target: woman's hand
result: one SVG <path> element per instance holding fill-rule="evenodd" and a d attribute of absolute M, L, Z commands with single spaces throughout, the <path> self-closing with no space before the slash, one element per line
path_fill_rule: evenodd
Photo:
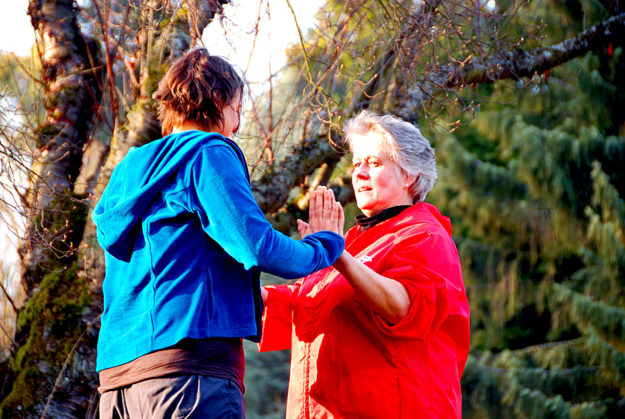
<path fill-rule="evenodd" d="M 299 234 L 303 238 L 310 234 L 320 231 L 331 231 L 343 236 L 344 220 L 344 215 L 342 207 L 335 199 L 333 191 L 321 186 L 310 192 L 309 209 L 309 224 L 299 219 L 297 221 Z"/>

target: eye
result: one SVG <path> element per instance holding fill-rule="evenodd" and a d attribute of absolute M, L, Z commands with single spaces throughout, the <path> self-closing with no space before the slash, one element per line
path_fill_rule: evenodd
<path fill-rule="evenodd" d="M 360 166 L 361 164 L 361 162 L 353 162 L 353 166 L 356 168 Z"/>
<path fill-rule="evenodd" d="M 380 166 L 380 163 L 377 161 L 369 161 L 369 165 L 372 167 L 376 167 Z"/>

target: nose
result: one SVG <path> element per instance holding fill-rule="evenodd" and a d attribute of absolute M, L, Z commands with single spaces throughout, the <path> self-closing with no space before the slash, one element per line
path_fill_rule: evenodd
<path fill-rule="evenodd" d="M 354 169 L 354 174 L 355 178 L 362 179 L 368 179 L 369 177 L 369 173 L 368 165 L 364 162 Z"/>

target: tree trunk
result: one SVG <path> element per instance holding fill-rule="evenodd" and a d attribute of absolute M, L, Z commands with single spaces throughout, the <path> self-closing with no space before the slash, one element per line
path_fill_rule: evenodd
<path fill-rule="evenodd" d="M 72 0 L 31 0 L 28 9 L 33 26 L 38 33 L 45 94 L 46 119 L 35 131 L 37 147 L 32 174 L 31 193 L 28 211 L 30 224 L 20 250 L 23 267 L 23 283 L 27 293 L 27 304 L 20 310 L 15 341 L 17 349 L 10 359 L 3 392 L 6 396 L 0 406 L 0 413 L 6 417 L 26 417 L 43 414 L 47 396 L 55 385 L 56 373 L 67 359 L 71 348 L 84 325 L 82 319 L 89 297 L 84 291 L 86 282 L 77 276 L 73 266 L 77 255 L 75 250 L 82 236 L 87 208 L 81 196 L 74 195 L 72 190 L 80 168 L 84 148 L 89 138 L 95 108 L 101 97 L 100 62 L 97 44 L 85 38 L 76 21 L 77 12 Z"/>

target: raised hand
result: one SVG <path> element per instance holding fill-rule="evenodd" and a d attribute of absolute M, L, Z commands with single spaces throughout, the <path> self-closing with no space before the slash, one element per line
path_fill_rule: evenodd
<path fill-rule="evenodd" d="M 335 200 L 334 194 L 332 190 L 322 186 L 320 186 L 310 192 L 309 209 L 309 223 L 297 219 L 299 235 L 303 238 L 310 234 L 320 231 L 331 231 L 341 235 L 343 234 L 344 220 L 344 214 L 341 204 Z"/>

